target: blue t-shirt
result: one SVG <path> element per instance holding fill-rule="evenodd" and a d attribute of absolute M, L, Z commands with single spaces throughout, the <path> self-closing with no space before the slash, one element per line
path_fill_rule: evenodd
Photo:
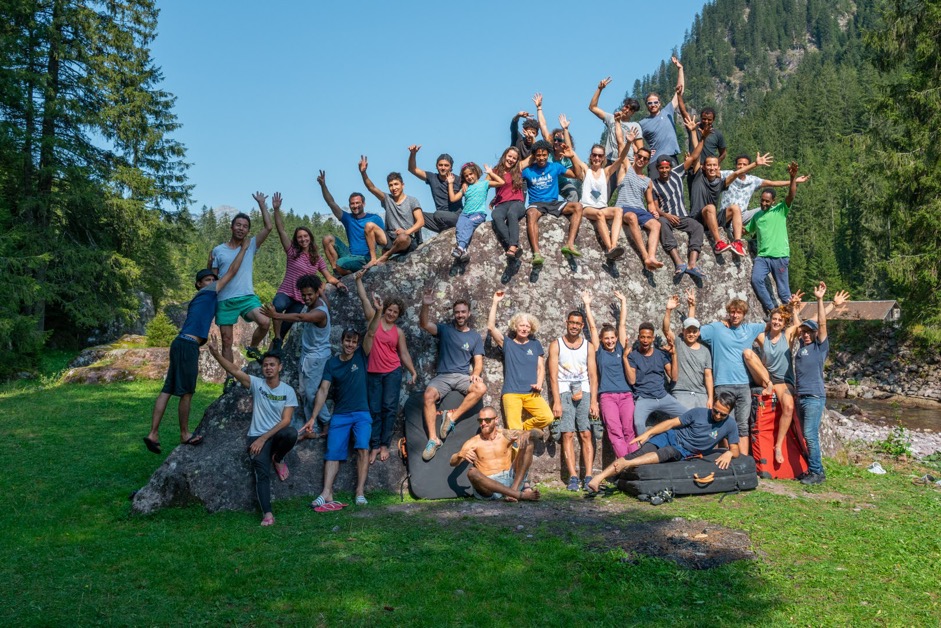
<path fill-rule="evenodd" d="M 486 179 L 480 179 L 475 184 L 468 186 L 464 194 L 464 207 L 463 214 L 485 213 L 487 208 L 487 197 L 490 185 Z"/>
<path fill-rule="evenodd" d="M 376 214 L 366 213 L 359 218 L 354 217 L 350 212 L 343 212 L 340 222 L 344 226 L 349 244 L 350 254 L 356 256 L 369 257 L 369 252 L 364 233 L 366 224 L 370 222 L 376 224 L 385 231 L 385 225 L 383 219 Z"/>
<path fill-rule="evenodd" d="M 366 356 L 361 347 L 356 349 L 352 357 L 346 361 L 341 360 L 339 356 L 332 356 L 324 368 L 323 380 L 330 382 L 332 387 L 335 391 L 335 401 L 333 416 L 355 412 L 369 412 L 367 389 L 367 381 Z"/>
<path fill-rule="evenodd" d="M 664 350 L 654 347 L 653 352 L 650 356 L 646 356 L 637 350 L 632 350 L 628 356 L 628 362 L 636 371 L 636 379 L 633 387 L 636 398 L 660 399 L 668 395 L 665 386 L 665 366 L 671 363 L 672 359 L 671 355 Z"/>
<path fill-rule="evenodd" d="M 555 162 L 548 162 L 543 168 L 532 165 L 522 170 L 522 176 L 527 184 L 530 203 L 549 203 L 557 201 L 559 196 L 560 176 L 566 172 L 567 167 Z"/>
<path fill-rule="evenodd" d="M 713 322 L 702 327 L 700 339 L 709 344 L 712 351 L 714 385 L 747 385 L 751 382 L 743 360 L 743 351 L 750 348 L 755 340 L 765 329 L 765 325 L 761 323 L 744 323 L 735 328 L 728 328 L 720 322 Z"/>
<path fill-rule="evenodd" d="M 198 291 L 187 307 L 187 316 L 179 333 L 193 336 L 203 339 L 208 338 L 210 329 L 215 313 L 218 295 L 215 282 Z"/>
<path fill-rule="evenodd" d="M 473 329 L 463 332 L 457 330 L 453 324 L 437 324 L 437 335 L 439 339 L 439 354 L 436 373 L 440 374 L 455 373 L 469 376 L 471 369 L 471 360 L 475 356 L 484 354 L 483 342 L 480 334 Z"/>
<path fill-rule="evenodd" d="M 502 394 L 524 394 L 533 392 L 532 385 L 536 383 L 539 357 L 544 355 L 543 347 L 538 341 L 531 339 L 524 344 L 520 344 L 506 336 L 503 347 L 504 359 L 504 382 Z"/>
<path fill-rule="evenodd" d="M 626 378 L 623 362 L 623 348 L 618 341 L 613 351 L 609 352 L 602 346 L 596 351 L 596 362 L 599 380 L 599 394 L 608 393 L 622 393 L 631 392 L 631 388 Z"/>
<path fill-rule="evenodd" d="M 654 158 L 671 155 L 676 155 L 680 153 L 680 149 L 677 139 L 674 118 L 674 109 L 672 101 L 661 108 L 656 117 L 648 117 L 639 121 L 642 130 L 644 139 L 654 153 Z"/>
<path fill-rule="evenodd" d="M 811 395 L 819 397 L 825 397 L 826 393 L 824 385 L 823 369 L 829 350 L 829 337 L 822 342 L 815 339 L 812 343 L 800 345 L 795 355 L 796 390 L 798 395 Z"/>
<path fill-rule="evenodd" d="M 246 250 L 238 272 L 218 294 L 218 300 L 225 300 L 254 294 L 253 283 L 253 259 L 257 249 L 256 240 L 253 235 Z M 226 274 L 230 266 L 240 252 L 240 247 L 232 248 L 226 243 L 222 243 L 212 250 L 211 268 L 217 269 L 217 275 L 220 277 Z"/>
<path fill-rule="evenodd" d="M 708 453 L 724 438 L 728 439 L 729 445 L 739 443 L 738 427 L 732 415 L 728 416 L 719 423 L 711 421 L 712 411 L 706 408 L 696 408 L 689 410 L 679 417 L 681 426 L 673 430 L 679 445 L 692 453 Z"/>

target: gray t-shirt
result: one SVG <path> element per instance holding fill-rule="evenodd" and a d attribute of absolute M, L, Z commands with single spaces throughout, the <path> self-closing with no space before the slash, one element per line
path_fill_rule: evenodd
<path fill-rule="evenodd" d="M 414 225 L 415 221 L 414 210 L 421 210 L 420 202 L 414 197 L 406 195 L 401 204 L 396 204 L 389 194 L 385 194 L 382 203 L 385 210 L 385 223 L 387 231 L 393 232 L 397 229 L 409 229 Z"/>
<path fill-rule="evenodd" d="M 656 116 L 642 119 L 639 123 L 643 131 L 644 137 L 647 143 L 654 152 L 654 158 L 670 155 L 676 155 L 680 153 L 680 148 L 677 140 L 674 122 L 674 108 L 671 101 L 660 110 Z"/>
<path fill-rule="evenodd" d="M 603 121 L 607 129 L 604 146 L 606 157 L 609 161 L 617 160 L 618 152 L 615 125 L 616 124 L 614 115 L 610 113 L 606 113 Z M 629 133 L 633 129 L 635 132 L 635 140 L 643 138 L 643 133 L 639 124 L 635 122 L 621 120 L 620 125 L 626 142 Z M 632 159 L 634 152 L 633 143 L 628 152 L 628 159 Z"/>
<path fill-rule="evenodd" d="M 748 210 L 750 201 L 753 194 L 761 185 L 762 179 L 754 175 L 746 174 L 744 180 L 736 177 L 731 184 L 727 187 L 722 196 L 720 209 L 724 209 L 733 204 L 737 204 L 742 211 Z M 725 179 L 735 171 L 731 170 L 722 170 L 720 173 L 720 178 Z"/>
<path fill-rule="evenodd" d="M 678 376 L 673 390 L 703 394 L 707 394 L 704 378 L 704 373 L 707 369 L 711 371 L 712 365 L 712 357 L 709 348 L 700 342 L 699 349 L 693 350 L 681 339 L 677 338 L 676 344 L 678 367 Z"/>
<path fill-rule="evenodd" d="M 255 237 L 252 236 L 238 271 L 233 279 L 219 291 L 218 301 L 254 294 L 253 283 L 253 258 L 257 249 Z M 240 247 L 230 248 L 227 243 L 223 243 L 213 248 L 211 267 L 217 269 L 219 277 L 223 276 L 240 252 Z"/>
<path fill-rule="evenodd" d="M 311 355 L 326 359 L 331 356 L 330 340 L 331 326 L 331 321 L 329 310 L 326 305 L 322 303 L 314 309 L 322 311 L 326 314 L 327 320 L 324 327 L 320 327 L 313 323 L 305 322 L 298 324 L 301 328 L 301 350 L 303 356 Z M 303 312 L 309 311 L 309 307 L 305 307 Z"/>
<path fill-rule="evenodd" d="M 261 436 L 269 431 L 281 421 L 282 412 L 285 407 L 298 407 L 296 394 L 293 388 L 283 381 L 273 389 L 269 388 L 264 379 L 250 375 L 253 401 L 252 421 L 248 433 L 249 438 Z"/>
<path fill-rule="evenodd" d="M 639 175 L 634 171 L 633 167 L 628 167 L 624 177 L 618 186 L 617 191 L 617 197 L 615 205 L 623 208 L 646 209 L 647 205 L 645 193 L 650 183 L 650 179 L 643 175 Z"/>

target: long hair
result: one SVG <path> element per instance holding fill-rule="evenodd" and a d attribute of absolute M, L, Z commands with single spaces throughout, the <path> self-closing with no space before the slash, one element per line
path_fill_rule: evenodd
<path fill-rule="evenodd" d="M 497 165 L 493 170 L 496 174 L 505 179 L 503 175 L 509 172 L 512 189 L 518 191 L 523 189 L 523 181 L 519 165 L 519 151 L 516 147 L 512 146 L 504 150 Z M 516 152 L 518 160 L 512 169 L 507 170 L 504 164 L 504 159 L 510 151 Z"/>
<path fill-rule="evenodd" d="M 310 242 L 308 250 L 308 255 L 311 266 L 315 266 L 320 258 L 313 235 L 310 229 L 304 226 L 300 226 L 295 229 L 292 239 L 293 259 L 298 259 L 303 252 L 302 248 L 299 244 L 297 238 L 298 231 L 305 231 L 310 238 Z"/>

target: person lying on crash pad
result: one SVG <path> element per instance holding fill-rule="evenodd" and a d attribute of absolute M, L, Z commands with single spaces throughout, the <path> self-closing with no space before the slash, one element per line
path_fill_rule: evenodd
<path fill-rule="evenodd" d="M 732 459 L 739 456 L 739 437 L 736 421 L 728 416 L 735 404 L 735 397 L 727 391 L 723 391 L 715 398 L 712 410 L 705 408 L 694 408 L 677 417 L 661 422 L 631 441 L 640 445 L 640 449 L 615 461 L 592 479 L 587 488 L 592 492 L 599 492 L 602 482 L 628 468 L 637 466 L 682 460 L 690 456 L 711 454 L 725 438 L 729 444 L 729 450 L 718 457 L 715 462 L 720 469 L 728 469 Z"/>

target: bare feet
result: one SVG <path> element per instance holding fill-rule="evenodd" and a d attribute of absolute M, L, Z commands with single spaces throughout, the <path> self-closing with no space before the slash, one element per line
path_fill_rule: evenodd
<path fill-rule="evenodd" d="M 372 465 L 376 462 L 376 460 L 379 455 L 379 449 L 375 448 L 371 449 L 369 457 L 369 464 Z"/>
<path fill-rule="evenodd" d="M 273 514 L 269 512 L 265 514 L 260 524 L 262 527 L 266 527 L 274 525 L 275 521 Z"/>
<path fill-rule="evenodd" d="M 288 478 L 290 474 L 289 470 L 287 466 L 283 461 L 279 463 L 272 461 L 273 465 L 278 476 L 280 481 L 284 482 Z"/>
<path fill-rule="evenodd" d="M 379 461 L 382 462 L 387 461 L 390 455 L 389 449 L 386 445 L 381 445 L 379 452 Z"/>
<path fill-rule="evenodd" d="M 536 501 L 540 499 L 540 495 L 539 490 L 527 487 L 520 491 L 518 498 L 505 497 L 505 500 L 509 502 L 524 501 Z"/>
<path fill-rule="evenodd" d="M 644 263 L 646 268 L 651 271 L 656 270 L 663 267 L 665 265 L 655 258 L 648 258 Z"/>
<path fill-rule="evenodd" d="M 781 446 L 774 446 L 774 452 L 775 462 L 778 464 L 784 464 L 784 458 Z"/>
<path fill-rule="evenodd" d="M 599 492 L 602 480 L 599 478 L 594 478 L 588 483 L 587 487 L 589 491 L 595 493 Z"/>

